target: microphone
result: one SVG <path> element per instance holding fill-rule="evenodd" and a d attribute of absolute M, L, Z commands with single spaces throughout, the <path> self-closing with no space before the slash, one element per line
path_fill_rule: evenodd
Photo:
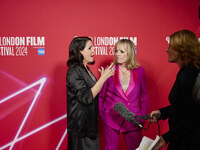
<path fill-rule="evenodd" d="M 136 120 L 135 114 L 128 110 L 128 108 L 123 105 L 123 104 L 119 102 L 115 104 L 113 108 L 114 110 L 118 112 L 119 116 L 120 115 L 125 119 L 130 122 L 132 122 L 136 125 L 144 129 L 143 125 L 141 125 L 137 119 Z"/>

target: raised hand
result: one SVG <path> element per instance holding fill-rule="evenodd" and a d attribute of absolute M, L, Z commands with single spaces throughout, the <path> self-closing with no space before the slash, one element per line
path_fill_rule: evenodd
<path fill-rule="evenodd" d="M 115 71 L 115 67 L 113 63 L 111 63 L 110 66 L 106 67 L 105 70 L 102 66 L 100 70 L 99 68 L 98 70 L 101 74 L 101 76 L 100 79 L 101 77 L 104 81 L 107 80 L 110 76 L 114 75 Z"/>

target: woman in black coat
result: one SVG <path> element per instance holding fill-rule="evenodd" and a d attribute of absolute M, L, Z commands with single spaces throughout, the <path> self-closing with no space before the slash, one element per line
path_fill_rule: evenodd
<path fill-rule="evenodd" d="M 160 114 L 162 120 L 168 119 L 169 127 L 169 131 L 161 136 L 159 141 L 154 148 L 154 150 L 159 150 L 164 147 L 169 143 L 168 150 L 200 150 L 200 141 L 199 143 L 200 135 L 200 104 L 197 103 L 192 95 L 195 82 L 197 76 L 200 71 L 200 45 L 198 39 L 194 33 L 188 30 L 184 30 L 173 33 L 170 37 L 169 47 L 166 51 L 168 54 L 168 61 L 172 63 L 177 63 L 180 69 L 176 77 L 176 80 L 173 86 L 169 95 L 169 99 L 170 105 L 168 106 L 152 112 L 150 117 L 152 117 L 150 121 L 155 122 L 157 121 L 155 114 Z"/>
<path fill-rule="evenodd" d="M 75 37 L 72 41 L 69 47 L 69 60 L 66 62 L 69 67 L 66 78 L 67 86 L 67 117 L 68 139 L 68 150 L 99 150 L 98 125 L 98 94 L 102 87 L 105 80 L 114 74 L 114 68 L 113 64 L 112 64 L 104 70 L 104 68 L 99 69 L 101 75 L 98 81 L 87 65 L 88 64 L 93 64 L 94 62 L 93 55 L 94 57 L 94 50 L 91 38 L 85 37 Z"/>

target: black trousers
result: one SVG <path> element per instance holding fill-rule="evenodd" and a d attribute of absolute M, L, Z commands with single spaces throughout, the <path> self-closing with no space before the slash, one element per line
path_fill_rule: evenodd
<path fill-rule="evenodd" d="M 86 137 L 81 138 L 79 137 L 75 137 L 68 134 L 68 149 L 66 150 L 99 150 L 99 137 L 94 138 Z"/>

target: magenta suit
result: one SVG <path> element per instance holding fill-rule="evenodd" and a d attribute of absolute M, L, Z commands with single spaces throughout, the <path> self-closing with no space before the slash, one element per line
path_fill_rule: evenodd
<path fill-rule="evenodd" d="M 130 111 L 137 115 L 142 115 L 140 116 L 146 115 L 148 110 L 149 104 L 148 96 L 146 88 L 144 69 L 141 67 L 136 68 L 131 70 L 130 82 L 128 88 L 124 94 L 124 92 L 121 85 L 119 74 L 119 68 L 120 67 L 116 66 L 115 73 L 115 75 L 107 79 L 99 95 L 99 110 L 100 116 L 106 127 L 107 128 L 108 127 L 119 133 L 120 132 L 126 133 L 134 131 L 138 132 L 138 130 L 141 135 L 141 129 L 132 123 L 127 121 L 118 114 L 113 108 L 115 104 L 115 103 L 120 102 L 124 104 Z M 108 144 L 117 144 L 111 142 L 113 141 L 108 139 L 108 140 L 104 142 Z M 135 141 L 134 139 L 129 139 L 129 141 L 125 141 L 126 145 L 130 142 L 135 142 Z M 142 137 L 138 137 L 140 140 L 136 142 L 136 146 L 137 145 L 141 142 L 140 141 Z M 109 130 L 105 129 L 105 137 L 106 135 L 110 133 L 106 133 Z M 107 148 L 105 147 L 105 149 L 109 149 Z M 143 123 L 145 122 L 140 122 Z M 127 148 L 130 149 L 132 148 Z"/>

